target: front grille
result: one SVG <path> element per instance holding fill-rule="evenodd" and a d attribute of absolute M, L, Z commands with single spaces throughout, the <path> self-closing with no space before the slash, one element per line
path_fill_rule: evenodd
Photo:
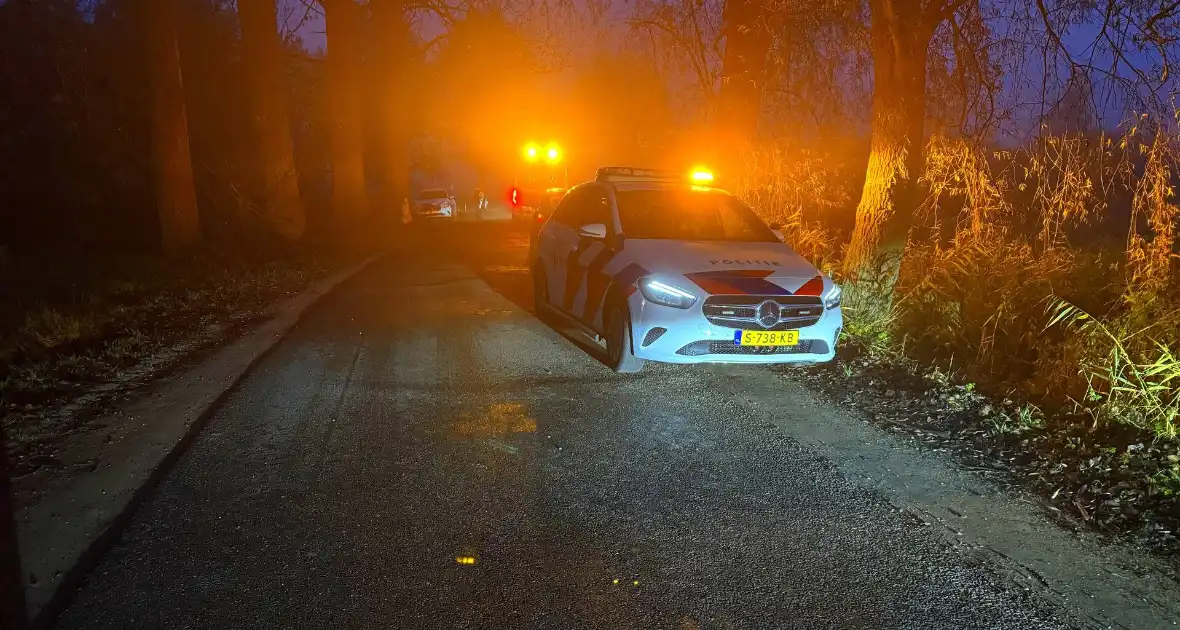
<path fill-rule="evenodd" d="M 707 298 L 703 306 L 703 314 L 711 324 L 722 327 L 740 329 L 770 330 L 774 331 L 803 328 L 816 324 L 824 314 L 821 298 L 812 296 L 760 296 L 738 295 L 718 295 Z M 769 327 L 762 326 L 757 320 L 757 306 L 768 300 L 777 302 L 781 309 L 779 322 Z"/>
<path fill-rule="evenodd" d="M 763 327 L 752 318 L 740 319 L 740 320 L 707 316 L 708 321 L 712 324 L 716 326 L 728 328 L 748 330 L 763 330 L 772 331 L 793 330 L 807 327 L 818 323 L 819 317 L 795 318 L 788 320 L 780 320 L 780 322 L 768 328 Z"/>
<path fill-rule="evenodd" d="M 826 354 L 829 346 L 822 340 L 801 340 L 797 346 L 743 346 L 737 345 L 731 341 L 718 341 L 702 340 L 687 344 L 677 351 L 677 354 L 684 356 L 701 356 L 710 354 L 731 355 L 768 355 L 791 354 Z"/>
<path fill-rule="evenodd" d="M 643 339 L 642 346 L 646 347 L 650 345 L 660 338 L 668 330 L 665 328 L 659 327 L 655 327 L 650 329 Z"/>
<path fill-rule="evenodd" d="M 819 296 L 768 296 L 746 295 L 712 295 L 706 299 L 705 305 L 729 305 L 754 307 L 766 300 L 773 300 L 784 306 L 803 305 L 823 305 Z"/>

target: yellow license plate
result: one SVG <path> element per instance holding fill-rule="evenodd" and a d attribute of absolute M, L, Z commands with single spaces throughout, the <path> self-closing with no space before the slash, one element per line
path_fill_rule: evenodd
<path fill-rule="evenodd" d="M 781 331 L 760 331 L 748 330 L 746 331 L 735 331 L 734 339 L 735 345 L 748 346 L 794 346 L 799 344 L 799 331 L 795 330 Z"/>

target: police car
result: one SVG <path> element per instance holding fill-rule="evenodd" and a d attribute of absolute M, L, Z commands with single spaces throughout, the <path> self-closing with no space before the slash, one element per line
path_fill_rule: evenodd
<path fill-rule="evenodd" d="M 719 188 L 694 184 L 689 178 L 647 169 L 610 167 L 599 169 L 595 181 L 572 187 L 533 239 L 530 254 L 536 309 L 541 316 L 556 315 L 605 345 L 609 364 L 618 372 L 637 372 L 646 360 L 674 363 L 763 363 L 820 362 L 832 360 L 843 323 L 840 288 L 787 245 L 738 198 Z"/>

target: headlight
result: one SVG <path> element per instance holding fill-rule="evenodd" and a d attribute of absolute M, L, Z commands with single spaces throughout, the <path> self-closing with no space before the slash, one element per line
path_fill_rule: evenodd
<path fill-rule="evenodd" d="M 652 279 L 644 279 L 639 284 L 640 291 L 647 300 L 654 303 L 675 308 L 687 309 L 693 305 L 697 298 L 690 293 L 670 285 Z"/>
<path fill-rule="evenodd" d="M 823 295 L 823 302 L 826 309 L 832 309 L 841 305 L 842 290 L 839 286 L 834 285 Z"/>

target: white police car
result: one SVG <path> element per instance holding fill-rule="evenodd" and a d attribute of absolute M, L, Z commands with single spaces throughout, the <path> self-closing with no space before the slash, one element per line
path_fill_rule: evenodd
<path fill-rule="evenodd" d="M 822 362 L 832 360 L 843 323 L 839 287 L 789 247 L 738 198 L 718 188 L 690 184 L 688 179 L 658 171 L 620 167 L 600 168 L 594 181 L 571 188 L 533 240 L 530 252 L 536 308 L 539 315 L 558 315 L 605 342 L 609 364 L 618 372 L 637 372 L 646 360 L 676 363 L 724 362 L 729 363 Z"/>

